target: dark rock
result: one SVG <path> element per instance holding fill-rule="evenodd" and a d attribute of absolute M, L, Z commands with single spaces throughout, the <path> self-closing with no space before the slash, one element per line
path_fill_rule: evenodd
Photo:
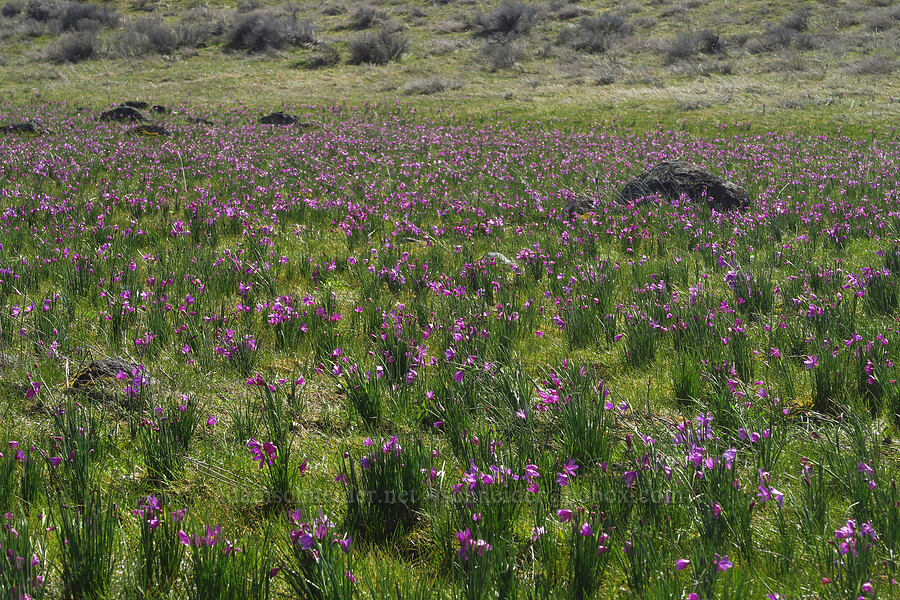
<path fill-rule="evenodd" d="M 194 117 L 187 117 L 187 121 L 191 123 L 207 125 L 215 125 L 212 121 L 202 118 Z"/>
<path fill-rule="evenodd" d="M 100 118 L 101 121 L 132 121 L 130 122 L 147 121 L 146 117 L 138 110 L 132 107 L 123 105 L 101 113 Z"/>
<path fill-rule="evenodd" d="M 139 134 L 149 136 L 164 136 L 169 134 L 162 126 L 143 124 L 135 127 L 130 130 L 130 133 Z"/>
<path fill-rule="evenodd" d="M 145 109 L 149 107 L 149 103 L 142 101 L 127 101 L 121 104 L 125 106 L 137 109 L 141 109 L 141 110 Z"/>
<path fill-rule="evenodd" d="M 5 133 L 38 133 L 41 128 L 30 122 L 24 122 L 20 123 L 17 123 L 0 126 L 0 132 Z"/>
<path fill-rule="evenodd" d="M 164 106 L 160 105 L 153 105 L 150 109 L 152 112 L 160 114 L 166 114 L 170 111 Z"/>
<path fill-rule="evenodd" d="M 658 194 L 671 200 L 677 199 L 682 193 L 695 202 L 706 201 L 711 209 L 721 212 L 749 208 L 750 201 L 748 193 L 741 187 L 718 176 L 698 166 L 682 161 L 671 161 L 660 163 L 629 181 L 619 193 L 619 202 L 632 202 L 651 195 Z"/>
<path fill-rule="evenodd" d="M 596 202 L 595 198 L 584 196 L 580 196 L 571 200 L 567 205 L 565 209 L 566 214 L 569 219 L 592 212 L 595 208 Z"/>
<path fill-rule="evenodd" d="M 105 378 L 118 378 L 120 373 L 124 373 L 126 377 L 131 376 L 133 370 L 137 365 L 126 360 L 116 357 L 108 357 L 90 363 L 84 368 L 78 371 L 73 377 L 70 387 L 76 387 Z"/>
<path fill-rule="evenodd" d="M 297 118 L 283 112 L 274 112 L 259 119 L 257 123 L 272 125 L 291 125 L 297 123 Z"/>
<path fill-rule="evenodd" d="M 91 362 L 74 374 L 68 388 L 64 392 L 71 394 L 81 394 L 96 400 L 108 401 L 117 400 L 122 401 L 126 399 L 123 394 L 124 387 L 134 382 L 137 365 L 129 361 L 115 357 L 110 357 Z M 143 384 L 150 384 L 152 380 L 145 374 L 140 374 Z"/>
<path fill-rule="evenodd" d="M 573 197 L 567 204 L 565 208 L 565 212 L 568 219 L 573 219 L 574 217 L 583 215 L 595 211 L 598 205 L 598 199 L 600 196 L 600 178 L 598 174 L 594 174 L 593 179 L 594 193 L 586 192 Z"/>

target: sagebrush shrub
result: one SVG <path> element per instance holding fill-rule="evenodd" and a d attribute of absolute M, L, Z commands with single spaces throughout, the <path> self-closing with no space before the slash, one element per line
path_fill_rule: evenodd
<path fill-rule="evenodd" d="M 408 39 L 401 33 L 382 29 L 376 33 L 368 32 L 360 34 L 351 42 L 349 63 L 354 65 L 363 64 L 384 64 L 399 57 L 406 52 L 408 45 Z"/>
<path fill-rule="evenodd" d="M 697 32 L 696 35 L 698 43 L 699 51 L 704 54 L 715 54 L 723 52 L 723 48 L 719 34 L 711 30 L 705 29 Z"/>
<path fill-rule="evenodd" d="M 873 9 L 866 14 L 866 25 L 868 29 L 877 32 L 882 31 L 886 31 L 894 27 L 900 19 L 900 6 L 893 6 L 893 7 Z"/>
<path fill-rule="evenodd" d="M 536 20 L 537 10 L 534 6 L 522 3 L 517 0 L 503 0 L 499 6 L 489 13 L 477 13 L 473 19 L 473 24 L 476 28 L 479 35 L 493 35 L 498 34 L 513 37 L 527 34 Z"/>
<path fill-rule="evenodd" d="M 84 61 L 94 57 L 97 52 L 97 43 L 96 36 L 93 32 L 87 31 L 82 31 L 65 35 L 48 47 L 47 54 L 50 61 L 57 63 L 76 63 Z"/>
<path fill-rule="evenodd" d="M 339 3 L 335 3 L 324 6 L 321 10 L 322 14 L 329 16 L 335 16 L 343 14 L 347 11 L 347 7 L 344 5 Z"/>
<path fill-rule="evenodd" d="M 362 5 L 357 7 L 351 15 L 348 26 L 350 29 L 359 30 L 370 28 L 383 21 L 385 16 L 381 11 L 370 5 Z"/>
<path fill-rule="evenodd" d="M 323 68 L 336 65 L 340 62 L 341 56 L 338 50 L 333 45 L 321 45 L 304 58 L 299 61 L 296 66 L 308 69 L 314 69 Z"/>
<path fill-rule="evenodd" d="M 261 9 L 239 16 L 228 33 L 227 38 L 227 47 L 234 50 L 239 49 L 255 52 L 280 49 L 290 46 L 316 43 L 315 30 L 310 21 L 300 20 L 292 15 Z"/>
<path fill-rule="evenodd" d="M 513 42 L 488 42 L 484 47 L 482 52 L 488 62 L 489 66 L 492 71 L 511 68 L 517 63 L 524 58 L 525 54 L 522 48 L 517 44 Z"/>
<path fill-rule="evenodd" d="M 254 11 L 259 9 L 263 7 L 261 0 L 240 0 L 237 5 L 237 9 L 239 13 L 246 13 Z"/>
<path fill-rule="evenodd" d="M 695 36 L 691 33 L 679 33 L 675 39 L 671 41 L 666 49 L 665 56 L 667 62 L 671 62 L 695 56 L 697 52 L 697 45 Z"/>
<path fill-rule="evenodd" d="M 799 32 L 805 32 L 808 28 L 809 13 L 804 9 L 797 9 L 791 14 L 785 17 L 781 20 L 780 25 L 786 28 Z"/>
<path fill-rule="evenodd" d="M 227 26 L 226 17 L 220 12 L 215 12 L 207 8 L 199 7 L 187 11 L 183 13 L 179 22 L 174 29 L 177 47 L 183 47 L 198 48 L 206 46 L 225 33 Z"/>
<path fill-rule="evenodd" d="M 789 46 L 793 42 L 800 47 L 808 47 L 811 43 L 810 38 L 800 35 L 808 29 L 808 12 L 803 9 L 798 9 L 793 13 L 783 18 L 779 23 L 763 32 L 762 34 L 748 42 L 747 48 L 752 53 L 759 53 Z"/>
<path fill-rule="evenodd" d="M 24 9 L 27 17 L 41 23 L 47 22 L 54 17 L 57 11 L 56 5 L 50 2 L 46 2 L 43 0 L 29 0 Z"/>
<path fill-rule="evenodd" d="M 591 53 L 600 53 L 605 52 L 612 46 L 614 42 L 632 33 L 633 27 L 622 14 L 606 12 L 595 16 L 584 17 L 576 28 L 565 30 L 560 34 L 560 42 L 566 44 L 579 51 Z"/>
<path fill-rule="evenodd" d="M 26 18 L 20 23 L 19 30 L 24 37 L 39 37 L 45 34 L 45 26 L 44 24 L 29 18 Z"/>
<path fill-rule="evenodd" d="M 835 26 L 840 29 L 851 27 L 860 23 L 860 19 L 858 15 L 851 12 L 838 12 L 835 16 Z"/>
<path fill-rule="evenodd" d="M 117 25 L 119 17 L 117 11 L 110 7 L 87 3 L 70 2 L 62 7 L 58 21 L 58 30 L 63 31 L 77 31 L 94 30 L 103 27 L 113 27 Z"/>
<path fill-rule="evenodd" d="M 571 20 L 583 16 L 586 12 L 584 8 L 573 4 L 565 4 L 557 10 L 556 15 L 559 20 Z"/>
<path fill-rule="evenodd" d="M 22 0 L 11 0 L 2 6 L 4 7 L 0 8 L 0 15 L 9 18 L 19 15 L 22 11 L 25 5 Z"/>
<path fill-rule="evenodd" d="M 167 55 L 173 53 L 177 46 L 177 39 L 175 33 L 158 19 L 143 19 L 129 25 L 115 40 L 114 47 L 116 53 L 122 56 L 141 56 L 151 53 L 157 53 Z"/>
<path fill-rule="evenodd" d="M 878 55 L 861 60 L 852 64 L 848 68 L 849 72 L 856 75 L 885 75 L 893 73 L 898 67 L 898 63 L 886 56 Z"/>
<path fill-rule="evenodd" d="M 132 10 L 139 12 L 154 12 L 157 7 L 157 0 L 133 0 L 130 6 Z"/>

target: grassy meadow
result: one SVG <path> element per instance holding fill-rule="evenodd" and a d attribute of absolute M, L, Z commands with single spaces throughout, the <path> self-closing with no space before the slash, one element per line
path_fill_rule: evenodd
<path fill-rule="evenodd" d="M 37 132 L 0 132 L 0 599 L 483 599 L 871 599 L 900 597 L 898 455 L 900 338 L 900 142 L 896 139 L 899 11 L 890 3 L 691 2 L 498 4 L 466 1 L 215 5 L 149 1 L 98 5 L 13 0 L 0 8 L 0 124 L 34 122 Z M 722 214 L 687 196 L 622 203 L 616 192 L 643 170 L 668 159 L 693 162 L 746 188 L 751 208 Z M 99 113 L 128 99 L 164 105 L 165 112 L 143 111 L 165 134 L 141 136 L 130 123 L 100 121 Z M 256 122 L 275 109 L 299 120 L 283 127 Z M 572 215 L 566 207 L 587 196 L 594 210 Z"/>

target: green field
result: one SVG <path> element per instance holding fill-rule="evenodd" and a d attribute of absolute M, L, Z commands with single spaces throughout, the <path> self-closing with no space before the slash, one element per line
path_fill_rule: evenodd
<path fill-rule="evenodd" d="M 0 7 L 0 125 L 32 122 L 35 132 L 0 131 L 0 515 L 0 598 L 640 599 L 867 599 L 899 597 L 900 495 L 897 490 L 900 411 L 900 143 L 897 139 L 900 11 L 890 3 L 689 2 L 500 4 L 465 1 L 242 5 L 137 2 L 79 5 L 34 1 Z M 713 188 L 626 198 L 627 184 L 658 163 L 678 160 L 698 165 L 746 190 L 750 206 L 721 213 L 713 209 Z M 145 101 L 146 124 L 101 120 L 100 113 L 125 101 Z M 382 41 L 403 49 L 384 64 L 352 64 L 360 53 L 377 57 Z M 278 109 L 297 119 L 289 125 L 261 125 L 259 118 Z"/>

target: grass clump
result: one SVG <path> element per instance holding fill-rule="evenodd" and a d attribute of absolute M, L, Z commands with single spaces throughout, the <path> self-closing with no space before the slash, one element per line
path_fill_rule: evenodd
<path fill-rule="evenodd" d="M 462 85 L 441 77 L 430 77 L 428 78 L 414 79 L 407 82 L 401 87 L 401 93 L 405 95 L 428 95 L 445 91 L 449 89 L 459 89 Z"/>

